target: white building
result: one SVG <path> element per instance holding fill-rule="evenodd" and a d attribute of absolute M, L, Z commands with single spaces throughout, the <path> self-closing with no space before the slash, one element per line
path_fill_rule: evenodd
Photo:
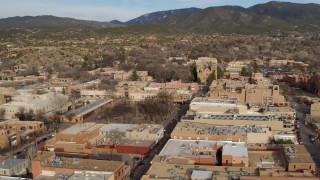
<path fill-rule="evenodd" d="M 28 160 L 26 159 L 4 159 L 0 164 L 0 175 L 3 176 L 19 176 L 24 175 L 27 173 L 27 169 L 29 168 Z M 0 179 L 2 179 L 1 177 Z"/>
<path fill-rule="evenodd" d="M 68 103 L 68 97 L 64 95 L 51 92 L 49 93 L 39 95 L 37 94 L 33 94 L 27 91 L 20 91 L 20 95 L 13 97 L 12 101 L 8 103 L 0 105 L 0 110 L 1 108 L 5 109 L 5 119 L 10 119 L 15 118 L 15 114 L 21 110 L 23 108 L 25 112 L 32 111 L 35 113 L 39 112 L 47 113 L 63 107 L 64 106 Z"/>

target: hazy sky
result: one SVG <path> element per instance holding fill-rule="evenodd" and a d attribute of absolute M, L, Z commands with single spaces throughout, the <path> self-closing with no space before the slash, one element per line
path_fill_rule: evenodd
<path fill-rule="evenodd" d="M 123 21 L 126 21 L 146 13 L 157 11 L 193 7 L 203 8 L 212 6 L 231 5 L 239 5 L 245 7 L 249 7 L 255 4 L 269 2 L 262 0 L 1 0 L 0 13 L 0 18 L 29 15 L 33 16 L 40 15 L 51 15 L 63 17 L 70 17 L 80 19 L 104 21 L 108 21 L 116 19 Z M 320 3 L 320 0 L 292 0 L 289 2 L 304 3 Z"/>

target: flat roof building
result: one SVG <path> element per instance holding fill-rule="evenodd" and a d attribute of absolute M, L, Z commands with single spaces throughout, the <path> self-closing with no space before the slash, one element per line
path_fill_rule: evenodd
<path fill-rule="evenodd" d="M 114 180 L 122 180 L 126 176 L 125 171 L 125 167 L 124 162 L 113 161 L 99 160 L 72 158 L 61 157 L 55 156 L 55 153 L 49 152 L 39 152 L 37 157 L 32 160 L 32 173 L 34 178 L 42 174 L 54 176 L 57 174 L 62 174 L 67 177 L 71 176 L 75 173 L 84 173 L 89 171 L 94 172 L 99 172 L 110 175 L 107 179 Z"/>
<path fill-rule="evenodd" d="M 106 154 L 110 153 L 115 154 L 119 153 L 130 154 L 138 154 L 143 155 L 147 154 L 150 150 L 160 139 L 164 137 L 164 131 L 162 125 L 154 124 L 106 124 L 86 123 L 81 124 L 77 124 L 59 133 L 53 138 L 47 141 L 46 140 L 45 148 L 46 150 L 53 151 L 61 153 L 80 153 L 89 155 L 100 154 Z"/>
<path fill-rule="evenodd" d="M 273 131 L 279 130 L 280 131 L 289 131 L 293 130 L 293 128 L 292 124 L 286 124 L 280 119 L 275 115 L 268 115 L 254 114 L 250 115 L 224 114 L 198 114 L 196 115 L 187 115 L 183 117 L 182 117 L 181 121 L 186 122 L 193 122 L 204 123 L 213 125 L 217 126 L 221 126 L 226 125 L 226 126 L 239 125 L 251 125 L 264 126 L 268 126 Z"/>
<path fill-rule="evenodd" d="M 72 122 L 78 123 L 82 123 L 84 120 L 84 119 L 88 117 L 98 110 L 99 110 L 108 105 L 113 104 L 111 103 L 115 100 L 111 99 L 99 99 L 95 101 L 78 109 L 74 110 L 70 112 L 65 115 L 67 117 L 64 119 L 67 119 Z"/>
<path fill-rule="evenodd" d="M 46 128 L 43 122 L 35 121 L 22 121 L 9 120 L 1 122 L 0 123 L 0 148 L 3 149 L 10 148 L 8 147 L 20 145 L 25 142 L 29 140 L 29 138 L 41 135 L 46 132 Z"/>
<path fill-rule="evenodd" d="M 159 155 L 155 160 L 156 162 L 173 163 L 189 164 L 208 165 L 216 165 L 217 163 L 221 163 L 230 166 L 238 166 L 238 165 L 246 167 L 248 166 L 248 160 L 247 149 L 244 142 L 239 142 L 217 141 L 195 140 L 184 140 L 170 139 L 162 150 Z M 218 157 L 217 154 L 218 151 L 222 151 L 222 156 L 223 157 Z M 239 151 L 238 153 L 233 153 L 235 149 Z M 223 154 L 224 150 L 226 154 Z"/>
<path fill-rule="evenodd" d="M 60 108 L 64 105 L 68 103 L 68 100 L 66 96 L 62 94 L 58 94 L 50 92 L 48 93 L 37 95 L 39 94 L 33 94 L 29 91 L 18 91 L 19 95 L 12 97 L 12 101 L 9 102 L 4 104 L 0 105 L 0 110 L 1 108 L 5 109 L 5 119 L 12 119 L 16 118 L 15 114 L 21 111 L 22 107 L 23 108 L 25 112 L 32 111 L 35 113 L 40 112 L 47 113 L 55 110 Z"/>
<path fill-rule="evenodd" d="M 270 130 L 268 126 L 258 125 L 230 125 L 226 126 L 222 125 L 213 126 L 212 124 L 201 123 L 197 122 L 179 122 L 171 134 L 171 139 L 198 140 L 204 140 L 221 141 L 244 142 L 249 144 L 262 143 L 270 143 L 270 140 L 273 139 L 273 134 Z"/>
<path fill-rule="evenodd" d="M 283 151 L 285 158 L 286 166 L 288 171 L 300 171 L 298 172 L 309 171 L 315 173 L 316 173 L 316 165 L 313 159 L 304 145 L 293 145 L 285 144 L 287 145 L 283 145 Z"/>

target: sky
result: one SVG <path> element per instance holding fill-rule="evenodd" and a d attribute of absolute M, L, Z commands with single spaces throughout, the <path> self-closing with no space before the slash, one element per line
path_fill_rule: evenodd
<path fill-rule="evenodd" d="M 1 0 L 0 13 L 0 18 L 3 18 L 17 16 L 23 16 L 52 15 L 62 17 L 68 17 L 87 20 L 106 21 L 115 20 L 126 21 L 147 13 L 158 11 L 194 7 L 203 8 L 215 6 L 230 5 L 238 5 L 244 7 L 249 7 L 256 4 L 269 2 L 262 0 Z M 320 0 L 289 0 L 287 1 L 298 3 L 320 3 Z"/>

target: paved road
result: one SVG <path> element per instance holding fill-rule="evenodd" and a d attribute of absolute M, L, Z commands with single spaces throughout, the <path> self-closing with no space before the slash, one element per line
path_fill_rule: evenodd
<path fill-rule="evenodd" d="M 167 142 L 170 138 L 170 135 L 178 122 L 184 114 L 185 114 L 189 107 L 189 104 L 184 104 L 186 105 L 181 105 L 178 110 L 178 114 L 174 114 L 170 117 L 166 119 L 168 120 L 164 123 L 165 127 L 164 127 L 166 131 L 165 132 L 166 135 L 165 138 L 161 139 L 158 144 L 158 145 L 153 148 L 149 153 L 149 154 L 143 161 L 142 165 L 138 166 L 134 171 L 132 174 L 131 179 L 135 180 L 139 180 L 145 174 L 146 174 L 151 165 L 150 163 L 156 154 L 159 154 Z"/>
<path fill-rule="evenodd" d="M 319 140 L 316 140 L 316 142 L 314 145 L 311 141 L 309 137 L 309 135 L 313 135 L 316 136 L 316 135 L 309 123 L 306 127 L 305 122 L 305 114 L 309 111 L 309 107 L 306 105 L 305 104 L 293 103 L 294 108 L 295 108 L 297 113 L 297 117 L 299 118 L 300 131 L 301 137 L 305 146 L 316 163 L 318 172 L 319 172 L 320 168 L 320 144 Z"/>

